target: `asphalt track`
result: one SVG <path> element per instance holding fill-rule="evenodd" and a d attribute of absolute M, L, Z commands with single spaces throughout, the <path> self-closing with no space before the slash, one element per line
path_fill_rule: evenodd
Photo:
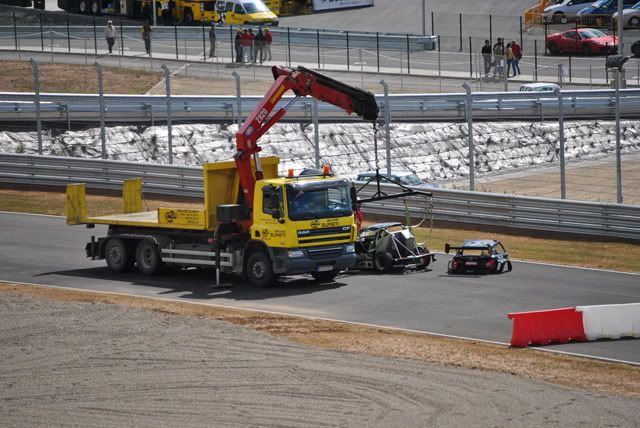
<path fill-rule="evenodd" d="M 320 285 L 304 277 L 293 277 L 275 287 L 259 289 L 235 279 L 230 288 L 213 288 L 213 275 L 196 270 L 184 271 L 172 270 L 160 276 L 146 277 L 138 273 L 116 274 L 109 271 L 103 261 L 91 261 L 84 257 L 84 246 L 92 234 L 103 236 L 107 230 L 98 226 L 94 229 L 67 226 L 61 217 L 0 213 L 0 280 L 52 285 L 189 301 L 378 325 L 506 343 L 510 340 L 512 325 L 505 314 L 512 312 L 582 305 L 640 302 L 640 276 L 629 274 L 516 262 L 512 273 L 488 276 L 447 276 L 446 271 L 446 257 L 442 256 L 432 266 L 434 270 L 417 273 L 380 275 L 374 274 L 347 274 L 339 276 L 335 283 Z M 549 346 L 548 349 L 640 363 L 640 340 L 619 340 Z"/>

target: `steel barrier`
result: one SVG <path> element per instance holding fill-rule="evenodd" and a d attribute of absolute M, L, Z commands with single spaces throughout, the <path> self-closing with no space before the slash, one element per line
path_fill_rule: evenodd
<path fill-rule="evenodd" d="M 427 211 L 431 211 L 434 219 L 462 223 L 489 225 L 512 228 L 582 234 L 601 237 L 640 240 L 640 206 L 585 202 L 439 189 L 434 189 L 431 204 L 423 197 L 406 197 L 412 216 L 419 218 Z M 180 196 L 201 197 L 203 189 L 201 167 L 184 167 L 76 158 L 7 154 L 0 154 L 0 182 L 44 186 L 62 187 L 71 182 L 86 182 L 89 188 L 120 190 L 124 178 L 143 177 L 143 190 L 148 193 Z M 401 217 L 405 215 L 405 206 L 401 199 L 372 203 L 365 207 L 365 212 Z M 363 196 L 374 193 L 373 185 L 363 189 Z M 393 186 L 384 186 L 384 190 L 389 193 L 395 192 Z"/>
<path fill-rule="evenodd" d="M 472 94 L 473 119 L 498 121 L 558 119 L 558 99 L 555 94 L 539 92 L 478 92 Z M 405 121 L 454 121 L 465 120 L 466 93 L 450 93 L 446 94 L 388 95 L 389 109 Z M 195 121 L 232 122 L 235 116 L 234 108 L 238 99 L 234 96 L 181 96 L 171 95 L 171 112 L 173 121 Z M 98 122 L 100 118 L 100 102 L 98 94 L 40 94 L 40 114 L 43 121 L 73 121 Z M 167 100 L 165 95 L 104 95 L 104 102 L 106 113 L 105 120 L 110 123 L 123 122 L 148 121 L 152 111 L 155 121 L 166 121 Z M 613 115 L 616 103 L 615 90 L 562 90 L 564 119 L 590 119 L 607 115 Z M 35 94 L 31 93 L 0 92 L 0 122 L 33 122 L 36 118 Z M 624 117 L 637 117 L 640 112 L 640 89 L 625 89 L 620 91 L 620 108 Z M 320 101 L 318 112 L 320 122 L 361 121 L 357 116 L 347 116 L 340 108 Z M 309 120 L 312 100 L 304 98 L 289 108 L 284 120 L 292 121 Z M 253 110 L 263 97 L 245 96 L 241 101 L 244 115 Z M 285 106 L 293 97 L 284 97 L 278 104 L 278 108 Z M 376 96 L 378 104 L 384 107 L 385 101 L 383 96 Z"/>

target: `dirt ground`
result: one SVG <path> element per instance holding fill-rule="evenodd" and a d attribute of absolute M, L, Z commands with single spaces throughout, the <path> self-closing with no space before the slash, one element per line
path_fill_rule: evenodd
<path fill-rule="evenodd" d="M 562 426 L 595 425 L 635 426 L 640 418 L 640 369 L 548 355 L 528 350 L 513 350 L 452 340 L 287 317 L 197 305 L 16 285 L 0 285 L 2 321 L 0 328 L 0 416 L 6 426 L 251 426 L 272 427 L 291 426 L 382 427 L 548 425 Z M 549 382 L 577 384 L 579 390 L 526 378 L 526 373 L 542 372 Z M 491 369 L 492 364 L 506 367 L 500 372 Z M 615 390 L 630 397 L 602 393 Z M 340 343 L 326 350 L 325 342 Z"/>

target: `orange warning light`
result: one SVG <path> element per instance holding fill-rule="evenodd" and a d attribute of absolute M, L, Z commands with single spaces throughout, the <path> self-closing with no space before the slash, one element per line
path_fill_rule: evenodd
<path fill-rule="evenodd" d="M 288 177 L 290 178 L 294 177 L 294 170 L 295 169 L 291 168 L 289 169 L 288 170 Z"/>
<path fill-rule="evenodd" d="M 331 170 L 330 165 L 326 164 L 323 167 L 323 174 L 325 175 L 329 175 L 331 174 Z"/>

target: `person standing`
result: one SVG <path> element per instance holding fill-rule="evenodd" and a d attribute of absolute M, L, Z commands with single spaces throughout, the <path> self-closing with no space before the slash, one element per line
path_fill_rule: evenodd
<path fill-rule="evenodd" d="M 250 42 L 249 41 L 250 53 L 250 62 L 256 62 L 255 59 L 255 47 L 254 45 L 255 35 L 252 28 L 248 29 L 249 38 Z"/>
<path fill-rule="evenodd" d="M 491 68 L 492 56 L 492 52 L 491 45 L 489 40 L 485 40 L 485 44 L 482 48 L 481 52 L 484 64 L 484 71 L 485 79 L 488 78 L 489 73 Z"/>
<path fill-rule="evenodd" d="M 504 53 L 505 55 L 504 48 L 502 38 L 498 38 L 496 43 L 493 48 L 494 59 L 495 63 L 493 77 L 501 77 L 504 71 Z"/>
<path fill-rule="evenodd" d="M 513 53 L 513 61 L 514 77 L 516 74 L 520 76 L 521 72 L 519 65 L 519 61 L 521 60 L 522 56 L 522 48 L 517 44 L 515 40 L 511 42 L 511 46 Z"/>
<path fill-rule="evenodd" d="M 243 60 L 243 52 L 242 29 L 238 28 L 240 29 L 237 29 L 236 34 L 234 41 L 235 55 L 235 62 L 240 64 Z"/>
<path fill-rule="evenodd" d="M 264 60 L 264 49 L 266 40 L 261 27 L 258 31 L 254 40 L 255 46 L 255 56 L 252 63 L 256 63 L 259 57 L 260 64 L 262 64 Z"/>
<path fill-rule="evenodd" d="M 210 51 L 210 58 L 213 58 L 217 56 L 215 54 L 216 42 L 215 24 L 213 21 L 209 30 Z"/>
<path fill-rule="evenodd" d="M 265 28 L 264 32 L 265 40 L 265 56 L 268 56 L 267 61 L 271 61 L 272 59 L 271 45 L 272 43 L 272 35 L 269 29 Z"/>
<path fill-rule="evenodd" d="M 250 62 L 251 60 L 250 56 L 250 52 L 252 40 L 250 36 L 249 35 L 248 29 L 244 29 L 241 36 L 242 50 L 243 52 L 242 57 L 242 61 L 243 63 Z"/>
<path fill-rule="evenodd" d="M 510 73 L 513 63 L 513 59 L 514 57 L 511 45 L 509 42 L 506 46 L 505 53 L 505 57 L 507 65 L 507 69 L 506 76 L 507 78 L 510 77 Z M 514 77 L 515 75 L 515 68 L 514 70 Z"/>
<path fill-rule="evenodd" d="M 153 30 L 149 22 L 150 21 L 146 21 L 142 28 L 142 36 L 145 46 L 146 53 L 151 56 L 151 34 Z"/>
<path fill-rule="evenodd" d="M 114 45 L 115 41 L 117 37 L 117 33 L 116 29 L 113 25 L 113 21 L 109 20 L 105 29 L 105 37 L 107 42 L 108 48 L 110 54 L 112 53 L 112 49 Z"/>

